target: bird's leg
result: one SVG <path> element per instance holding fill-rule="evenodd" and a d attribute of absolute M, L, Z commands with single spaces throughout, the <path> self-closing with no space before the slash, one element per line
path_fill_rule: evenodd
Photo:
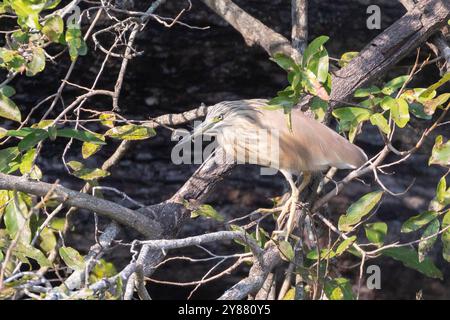
<path fill-rule="evenodd" d="M 291 203 L 289 216 L 288 221 L 286 227 L 286 239 L 287 239 L 293 230 L 295 225 L 295 221 L 296 205 L 298 201 L 299 196 L 303 190 L 307 187 L 311 180 L 311 174 L 308 172 L 304 172 L 303 175 L 303 179 L 301 184 L 297 189 L 295 185 L 291 186 L 292 190 Z"/>
<path fill-rule="evenodd" d="M 282 223 L 286 215 L 289 211 L 289 210 L 291 203 L 292 196 L 294 188 L 296 189 L 295 183 L 293 179 L 292 174 L 289 172 L 284 170 L 280 170 L 280 171 L 284 176 L 288 182 L 290 186 L 291 190 L 291 193 L 289 197 L 285 203 L 279 216 L 277 219 L 277 222 L 278 228 L 281 228 Z"/>

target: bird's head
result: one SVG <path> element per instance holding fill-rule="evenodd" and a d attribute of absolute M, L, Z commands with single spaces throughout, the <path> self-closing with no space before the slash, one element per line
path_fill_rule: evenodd
<path fill-rule="evenodd" d="M 203 135 L 210 136 L 217 136 L 224 133 L 224 129 L 231 129 L 236 130 L 240 128 L 247 128 L 251 125 L 256 126 L 258 110 L 254 107 L 265 105 L 265 100 L 253 99 L 255 100 L 247 100 L 227 101 L 221 102 L 208 108 L 208 112 L 204 121 L 193 130 L 191 134 L 183 138 L 179 143 L 185 143 Z"/>

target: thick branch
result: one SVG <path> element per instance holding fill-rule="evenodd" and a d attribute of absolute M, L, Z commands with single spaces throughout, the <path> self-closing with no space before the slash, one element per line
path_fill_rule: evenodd
<path fill-rule="evenodd" d="M 250 294 L 252 295 L 257 293 L 263 285 L 267 277 L 271 270 L 281 262 L 280 252 L 276 246 L 271 246 L 264 254 L 262 260 L 263 260 L 262 264 L 255 261 L 254 265 L 252 267 L 249 272 L 249 277 L 242 280 L 235 285 L 223 294 L 218 300 L 241 300 L 245 298 Z"/>
<path fill-rule="evenodd" d="M 99 214 L 114 220 L 122 224 L 133 228 L 148 238 L 152 238 L 161 233 L 161 227 L 158 223 L 143 215 L 137 212 L 112 202 L 68 189 L 62 186 L 48 183 L 31 181 L 24 178 L 0 173 L 0 189 L 9 190 L 15 190 L 42 197 L 45 196 L 50 192 L 56 201 L 75 207 L 88 210 Z"/>
<path fill-rule="evenodd" d="M 422 0 L 410 11 L 379 35 L 364 48 L 357 57 L 352 60 L 346 67 L 338 71 L 332 80 L 332 89 L 331 100 L 333 101 L 332 106 L 336 106 L 339 101 L 344 101 L 351 97 L 353 93 L 357 88 L 365 85 L 376 78 L 381 76 L 393 65 L 401 59 L 413 49 L 417 47 L 427 39 L 431 35 L 445 25 L 450 17 L 450 1 L 430 0 Z"/>
<path fill-rule="evenodd" d="M 445 37 L 442 33 L 438 33 L 433 37 L 431 39 L 431 43 L 435 46 L 438 51 L 436 55 L 441 56 L 445 59 L 446 63 L 446 71 L 449 72 L 450 70 L 450 48 Z M 414 9 L 417 4 L 417 0 L 399 0 L 400 3 L 409 11 Z"/>
<path fill-rule="evenodd" d="M 293 55 L 296 61 L 300 61 L 300 58 L 306 48 L 308 39 L 308 0 L 291 0 L 292 27 L 291 35 L 292 45 L 295 50 L 294 51 Z"/>
<path fill-rule="evenodd" d="M 236 29 L 244 38 L 247 44 L 251 46 L 255 44 L 261 46 L 271 57 L 276 53 L 283 53 L 289 56 L 292 54 L 292 48 L 290 42 L 284 37 L 267 26 L 257 19 L 250 15 L 230 0 L 202 0 L 206 5 L 214 11 Z"/>

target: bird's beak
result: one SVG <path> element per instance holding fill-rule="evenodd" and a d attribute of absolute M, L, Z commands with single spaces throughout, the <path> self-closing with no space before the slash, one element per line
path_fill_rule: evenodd
<path fill-rule="evenodd" d="M 193 130 L 192 133 L 184 137 L 178 143 L 178 144 L 182 144 L 193 141 L 196 138 L 205 134 L 214 126 L 214 122 L 208 122 L 204 121 Z"/>

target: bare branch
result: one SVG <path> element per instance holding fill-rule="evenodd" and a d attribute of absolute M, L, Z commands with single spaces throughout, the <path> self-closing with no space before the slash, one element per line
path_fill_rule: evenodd
<path fill-rule="evenodd" d="M 272 57 L 275 53 L 282 53 L 289 56 L 292 54 L 292 48 L 290 42 L 285 37 L 274 31 L 257 19 L 250 15 L 230 0 L 202 0 L 205 4 L 235 28 L 242 35 L 249 46 L 256 44 L 260 46 Z"/>
<path fill-rule="evenodd" d="M 68 189 L 62 186 L 39 182 L 32 181 L 19 177 L 0 173 L 0 189 L 9 190 L 15 190 L 43 197 L 51 190 L 55 200 L 62 203 L 75 207 L 92 211 L 114 220 L 120 223 L 133 228 L 150 239 L 161 232 L 161 226 L 156 222 L 150 219 L 144 215 L 132 210 L 112 202 Z"/>
<path fill-rule="evenodd" d="M 298 62 L 300 61 L 300 57 L 302 56 L 307 45 L 308 37 L 308 0 L 291 0 L 292 27 L 291 35 L 292 45 L 294 49 L 293 54 L 294 59 Z"/>

